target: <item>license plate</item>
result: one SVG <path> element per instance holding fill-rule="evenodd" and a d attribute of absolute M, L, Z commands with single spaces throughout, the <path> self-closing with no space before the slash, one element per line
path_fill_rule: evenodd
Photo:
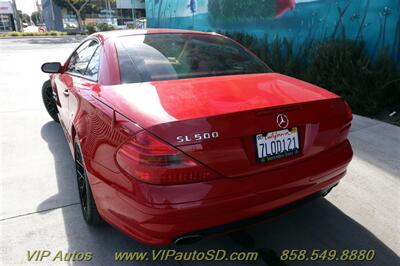
<path fill-rule="evenodd" d="M 257 162 L 261 163 L 272 160 L 294 155 L 300 153 L 300 147 L 298 130 L 297 126 L 292 128 L 270 132 L 263 134 L 256 134 L 257 156 Z"/>

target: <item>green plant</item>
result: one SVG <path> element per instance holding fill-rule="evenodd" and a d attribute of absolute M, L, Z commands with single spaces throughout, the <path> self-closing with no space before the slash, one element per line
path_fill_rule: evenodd
<path fill-rule="evenodd" d="M 91 34 L 97 31 L 96 26 L 96 24 L 94 23 L 88 23 L 87 25 L 86 23 L 86 28 L 89 34 Z"/>
<path fill-rule="evenodd" d="M 393 107 L 400 102 L 400 75 L 399 70 L 385 49 L 379 50 L 379 57 L 372 61 L 366 52 L 364 43 L 338 39 L 330 39 L 314 44 L 315 52 L 310 59 L 303 77 L 307 81 L 318 85 L 344 97 L 350 103 L 354 112 L 370 116 L 379 113 L 382 109 Z"/>
<path fill-rule="evenodd" d="M 107 24 L 103 23 L 105 24 L 96 24 L 96 28 L 97 27 L 99 31 L 109 31 L 114 30 L 114 26 L 110 25 L 111 24 Z"/>
<path fill-rule="evenodd" d="M 52 31 L 48 32 L 18 32 L 4 33 L 0 34 L 0 38 L 3 37 L 23 37 L 42 36 L 60 36 L 67 35 L 67 33 L 65 32 Z"/>

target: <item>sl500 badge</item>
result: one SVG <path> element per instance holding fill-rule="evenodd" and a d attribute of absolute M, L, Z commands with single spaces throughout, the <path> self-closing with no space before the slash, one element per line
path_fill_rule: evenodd
<path fill-rule="evenodd" d="M 188 142 L 205 140 L 210 139 L 214 139 L 219 137 L 219 133 L 216 131 L 214 132 L 198 133 L 192 134 L 194 135 L 177 136 L 176 140 L 177 140 L 178 143 Z"/>

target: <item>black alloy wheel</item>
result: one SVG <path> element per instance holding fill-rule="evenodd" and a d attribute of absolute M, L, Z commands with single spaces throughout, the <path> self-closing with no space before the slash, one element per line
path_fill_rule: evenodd
<path fill-rule="evenodd" d="M 77 178 L 78 188 L 81 206 L 83 216 L 87 224 L 92 225 L 97 225 L 102 223 L 102 219 L 99 214 L 94 200 L 90 186 L 86 169 L 80 147 L 78 138 L 76 136 L 74 143 L 75 149 L 75 166 Z"/>
<path fill-rule="evenodd" d="M 50 80 L 48 80 L 43 84 L 42 89 L 42 96 L 43 102 L 47 111 L 52 118 L 55 122 L 59 123 L 59 119 L 57 114 L 58 112 L 56 102 L 53 95 L 53 91 Z"/>

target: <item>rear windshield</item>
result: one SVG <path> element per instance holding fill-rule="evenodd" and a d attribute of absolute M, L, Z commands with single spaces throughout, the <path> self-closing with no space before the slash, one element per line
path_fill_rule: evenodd
<path fill-rule="evenodd" d="M 147 35 L 136 35 L 119 37 L 116 41 L 116 44 L 119 60 L 122 83 L 132 83 L 163 80 L 171 80 L 188 78 L 243 74 L 262 73 L 271 72 L 267 65 L 239 45 L 227 38 L 215 35 L 185 34 L 149 34 Z"/>

